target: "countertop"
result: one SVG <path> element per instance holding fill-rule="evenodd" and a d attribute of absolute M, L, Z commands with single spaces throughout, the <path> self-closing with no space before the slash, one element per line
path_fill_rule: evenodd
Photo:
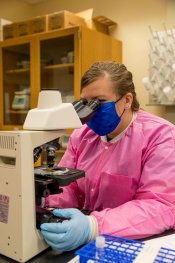
<path fill-rule="evenodd" d="M 64 252 L 66 253 L 60 254 L 60 255 L 55 252 L 49 248 L 47 249 L 38 255 L 31 259 L 26 262 L 29 263 L 62 263 L 66 263 L 71 260 L 71 259 L 75 257 L 74 251 L 68 252 Z M 2 255 L 0 255 L 0 263 L 15 263 L 18 261 L 13 260 Z"/>

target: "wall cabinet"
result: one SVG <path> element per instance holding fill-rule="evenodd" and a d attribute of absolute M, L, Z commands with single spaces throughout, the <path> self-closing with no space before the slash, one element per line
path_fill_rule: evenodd
<path fill-rule="evenodd" d="M 38 92 L 43 89 L 56 89 L 61 91 L 63 102 L 71 102 L 75 99 L 78 99 L 80 95 L 80 83 L 81 77 L 91 64 L 100 60 L 116 60 L 121 63 L 122 57 L 122 45 L 121 41 L 114 39 L 110 36 L 104 34 L 84 27 L 73 27 L 29 36 L 2 41 L 0 44 L 0 127 L 1 130 L 21 129 L 28 110 L 37 106 Z"/>

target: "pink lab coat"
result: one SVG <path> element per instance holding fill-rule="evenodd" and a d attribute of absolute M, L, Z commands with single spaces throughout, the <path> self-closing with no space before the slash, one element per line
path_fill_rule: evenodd
<path fill-rule="evenodd" d="M 106 233 L 123 237 L 137 239 L 146 237 L 160 233 L 171 228 L 175 228 L 175 126 L 165 120 L 140 110 L 139 110 L 134 121 L 120 139 L 106 142 L 85 125 L 80 129 L 75 130 L 70 138 L 67 150 L 59 164 L 61 166 L 76 168 L 84 170 L 86 174 L 84 178 L 79 179 L 75 182 L 64 188 L 64 193 L 48 197 L 47 201 L 50 205 L 62 207 L 62 208 L 71 207 L 88 209 L 94 211 L 90 213 L 96 217 L 98 224 L 99 234 Z"/>

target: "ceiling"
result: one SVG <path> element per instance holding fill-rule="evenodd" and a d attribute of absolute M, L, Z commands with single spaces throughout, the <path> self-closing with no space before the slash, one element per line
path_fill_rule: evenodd
<path fill-rule="evenodd" d="M 36 4 L 47 1 L 45 0 L 20 0 L 29 4 Z"/>

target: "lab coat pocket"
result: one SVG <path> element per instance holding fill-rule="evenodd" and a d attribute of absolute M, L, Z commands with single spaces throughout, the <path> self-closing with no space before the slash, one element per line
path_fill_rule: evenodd
<path fill-rule="evenodd" d="M 108 208 L 113 208 L 117 206 L 121 205 L 133 199 L 133 197 L 135 194 L 135 190 L 134 183 L 132 177 L 121 175 L 102 173 L 100 177 L 99 185 L 99 189 L 96 206 L 101 209 Z"/>

